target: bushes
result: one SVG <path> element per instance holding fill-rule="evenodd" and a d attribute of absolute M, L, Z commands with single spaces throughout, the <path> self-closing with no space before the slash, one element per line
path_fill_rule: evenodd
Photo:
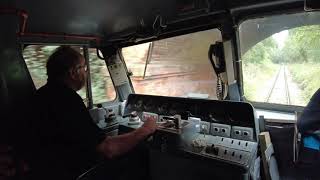
<path fill-rule="evenodd" d="M 320 88 L 320 79 L 319 74 L 320 76 L 320 71 L 319 64 L 315 63 L 302 63 L 300 64 L 293 64 L 289 65 L 289 69 L 292 75 L 294 81 L 298 83 L 299 86 L 302 91 L 303 101 L 306 103 L 308 103 L 310 99 L 316 90 Z"/>
<path fill-rule="evenodd" d="M 268 93 L 270 80 L 272 80 L 279 68 L 279 65 L 271 63 L 272 62 L 266 62 L 262 64 L 251 63 L 245 64 L 244 63 L 243 70 L 244 90 L 244 94 L 247 99 L 251 101 L 262 102 L 264 102 L 265 98 Z"/>

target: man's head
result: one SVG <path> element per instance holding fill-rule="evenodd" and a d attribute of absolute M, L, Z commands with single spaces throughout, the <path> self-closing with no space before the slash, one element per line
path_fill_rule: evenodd
<path fill-rule="evenodd" d="M 47 69 L 48 81 L 53 81 L 66 83 L 68 86 L 77 91 L 81 89 L 85 84 L 87 76 L 86 69 L 87 68 L 85 62 L 84 58 L 79 52 L 72 48 L 68 46 L 61 46 L 48 58 L 47 65 Z"/>

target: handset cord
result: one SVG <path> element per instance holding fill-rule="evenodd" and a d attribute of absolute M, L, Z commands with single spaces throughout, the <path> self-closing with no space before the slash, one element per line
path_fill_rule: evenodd
<path fill-rule="evenodd" d="M 221 73 L 218 68 L 217 68 L 215 63 L 212 57 L 212 55 L 215 55 L 216 57 L 214 50 L 214 46 L 212 43 L 209 48 L 208 55 L 208 57 L 213 67 L 215 73 L 217 77 L 216 90 L 217 99 L 219 100 L 223 100 L 224 98 L 225 88 L 225 84 L 222 80 L 220 73 Z"/>

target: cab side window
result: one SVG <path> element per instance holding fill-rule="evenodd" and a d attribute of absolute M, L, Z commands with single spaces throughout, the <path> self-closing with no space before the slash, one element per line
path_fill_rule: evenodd
<path fill-rule="evenodd" d="M 35 45 L 32 45 L 28 46 L 24 49 L 23 54 L 26 64 L 31 75 L 33 81 L 35 85 L 36 89 L 38 89 L 42 86 L 46 84 L 47 80 L 46 69 L 46 63 L 48 58 L 54 51 L 58 46 L 51 46 Z"/>
<path fill-rule="evenodd" d="M 116 96 L 115 90 L 110 76 L 106 66 L 105 62 L 97 57 L 96 53 L 96 49 L 90 47 L 89 52 L 89 57 L 90 75 L 91 81 L 92 97 L 87 97 L 87 87 L 81 89 L 77 92 L 82 98 L 86 105 L 89 101 L 88 98 L 92 98 L 95 105 L 96 104 L 114 100 Z M 59 46 L 41 45 L 29 45 L 24 49 L 23 54 L 25 61 L 33 81 L 35 85 L 36 89 L 38 89 L 46 84 L 47 80 L 46 67 L 46 63 L 48 58 L 55 50 Z M 73 48 L 83 54 L 83 49 L 79 46 L 73 46 Z"/>
<path fill-rule="evenodd" d="M 101 59 L 99 59 L 96 53 L 97 52 L 95 48 L 89 48 L 89 58 L 90 70 L 91 84 L 92 94 L 93 104 L 97 104 L 105 102 L 113 101 L 116 97 L 116 92 L 114 88 L 113 83 L 108 70 L 105 62 Z"/>

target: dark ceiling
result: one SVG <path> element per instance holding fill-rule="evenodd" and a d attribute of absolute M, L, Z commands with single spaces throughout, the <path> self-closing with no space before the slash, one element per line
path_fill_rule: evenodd
<path fill-rule="evenodd" d="M 130 0 L 37 0 L 6 0 L 8 1 L 1 0 L 0 7 L 10 7 L 19 9 L 25 11 L 28 15 L 25 32 L 27 33 L 35 33 L 70 34 L 84 36 L 96 36 L 102 39 L 104 43 L 112 42 L 118 44 L 138 43 L 139 40 L 145 40 L 149 38 L 156 39 L 173 36 L 203 29 L 207 29 L 217 27 L 224 23 L 238 23 L 243 19 L 248 17 L 266 13 L 292 10 L 303 9 L 303 0 Z"/>

